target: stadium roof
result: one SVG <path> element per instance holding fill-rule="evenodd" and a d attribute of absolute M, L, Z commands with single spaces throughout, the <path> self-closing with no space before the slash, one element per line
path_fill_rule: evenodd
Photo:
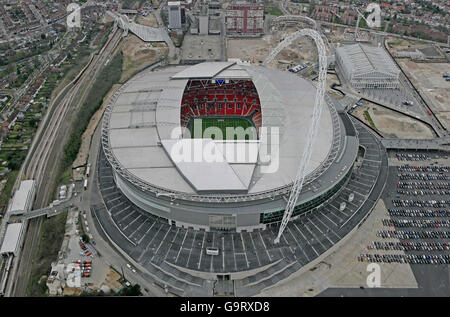
<path fill-rule="evenodd" d="M 189 66 L 180 66 L 167 68 L 159 71 L 142 73 L 133 78 L 119 89 L 106 111 L 103 129 L 108 136 L 107 141 L 108 159 L 114 161 L 115 168 L 132 178 L 149 185 L 157 191 L 166 190 L 194 194 L 208 188 L 219 191 L 240 191 L 243 185 L 248 194 L 270 191 L 291 184 L 296 174 L 312 116 L 316 89 L 312 83 L 291 73 L 261 67 L 240 65 L 223 62 L 210 62 Z M 182 138 L 176 131 L 180 129 L 181 101 L 184 90 L 189 78 L 199 78 L 199 73 L 206 79 L 235 79 L 250 78 L 253 82 L 260 98 L 262 117 L 262 127 L 267 129 L 270 137 L 260 138 L 258 146 L 266 148 L 273 154 L 272 166 L 277 168 L 271 171 L 264 159 L 266 153 L 260 151 L 257 162 L 227 161 L 228 167 L 215 166 L 231 175 L 222 179 L 206 173 L 199 177 L 196 174 L 206 170 L 206 163 L 194 167 L 195 171 L 189 171 L 190 167 L 178 164 L 167 151 L 169 140 Z M 319 121 L 321 126 L 307 170 L 308 174 L 319 168 L 329 155 L 334 134 L 330 111 L 326 106 Z"/>
<path fill-rule="evenodd" d="M 17 251 L 20 240 L 23 224 L 21 223 L 12 223 L 7 226 L 7 227 L 4 239 L 0 250 L 0 254 L 9 253 L 14 253 Z"/>
<path fill-rule="evenodd" d="M 193 78 L 211 78 L 218 74 L 218 73 L 234 64 L 234 62 L 203 62 L 205 63 L 200 63 L 193 66 L 189 67 L 182 71 L 172 76 L 172 79 Z"/>
<path fill-rule="evenodd" d="M 188 139 L 172 140 L 162 140 L 163 147 L 179 171 L 183 176 L 195 189 L 198 192 L 229 191 L 235 192 L 249 189 L 241 180 L 239 176 L 239 171 L 235 171 L 230 163 L 226 160 L 225 155 L 212 139 Z M 179 158 L 174 157 L 181 152 L 178 151 L 183 147 L 191 149 L 190 154 L 196 148 L 204 149 L 208 146 L 212 148 L 211 153 L 215 153 L 218 157 L 208 162 L 203 159 L 196 161 L 191 159 L 183 160 L 181 154 Z M 253 173 L 254 164 L 247 165 Z"/>
<path fill-rule="evenodd" d="M 400 71 L 393 61 L 384 49 L 385 48 L 358 43 L 358 44 L 347 45 L 337 48 L 337 52 L 341 57 L 343 62 L 349 73 L 355 76 L 364 75 L 368 73 L 377 72 L 388 75 L 397 76 Z"/>

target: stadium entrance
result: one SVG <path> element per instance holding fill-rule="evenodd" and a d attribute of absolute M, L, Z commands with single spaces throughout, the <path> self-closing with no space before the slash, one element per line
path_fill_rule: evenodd
<path fill-rule="evenodd" d="M 236 230 L 236 216 L 234 215 L 209 215 L 209 226 L 210 230 L 227 231 Z"/>

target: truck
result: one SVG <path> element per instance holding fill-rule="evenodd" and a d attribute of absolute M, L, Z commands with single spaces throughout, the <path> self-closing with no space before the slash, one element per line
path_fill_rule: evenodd
<path fill-rule="evenodd" d="M 84 190 L 87 190 L 88 181 L 86 178 L 84 181 Z"/>

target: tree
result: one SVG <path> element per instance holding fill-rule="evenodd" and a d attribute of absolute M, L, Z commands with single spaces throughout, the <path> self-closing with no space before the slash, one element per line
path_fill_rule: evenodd
<path fill-rule="evenodd" d="M 122 288 L 119 294 L 121 296 L 138 296 L 142 295 L 141 290 L 141 288 L 139 284 L 135 284 L 135 285 L 127 287 Z"/>
<path fill-rule="evenodd" d="M 83 234 L 82 237 L 83 242 L 88 243 L 89 243 L 90 239 L 88 235 L 87 234 Z"/>

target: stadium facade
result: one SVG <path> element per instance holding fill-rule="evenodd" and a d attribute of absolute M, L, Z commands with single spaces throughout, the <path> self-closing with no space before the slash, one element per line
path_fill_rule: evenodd
<path fill-rule="evenodd" d="M 346 45 L 336 48 L 336 64 L 340 72 L 353 87 L 359 89 L 397 89 L 400 87 L 399 78 L 400 70 L 384 49 L 385 48 L 359 43 L 358 44 Z"/>
<path fill-rule="evenodd" d="M 290 73 L 255 66 L 239 65 L 234 62 L 207 62 L 191 66 L 176 66 L 153 72 L 138 74 L 119 89 L 106 109 L 102 129 L 102 144 L 105 155 L 112 167 L 115 184 L 131 202 L 143 210 L 166 220 L 172 225 L 199 230 L 213 231 L 218 230 L 235 231 L 263 229 L 269 224 L 281 221 L 293 180 L 296 174 L 312 116 L 316 88 L 311 82 Z M 292 218 L 318 208 L 337 195 L 349 179 L 358 152 L 359 144 L 355 129 L 350 120 L 332 98 L 326 96 L 327 105 L 320 120 L 320 128 L 311 160 L 307 168 L 308 174 Z M 238 118 L 247 120 L 258 131 L 256 139 L 221 140 L 205 136 L 200 138 L 185 135 L 186 129 L 194 120 L 203 119 L 230 122 Z M 192 152 L 200 148 L 200 153 L 218 152 L 222 160 L 195 159 L 179 160 L 180 149 Z M 237 153 L 251 153 L 241 158 Z"/>

